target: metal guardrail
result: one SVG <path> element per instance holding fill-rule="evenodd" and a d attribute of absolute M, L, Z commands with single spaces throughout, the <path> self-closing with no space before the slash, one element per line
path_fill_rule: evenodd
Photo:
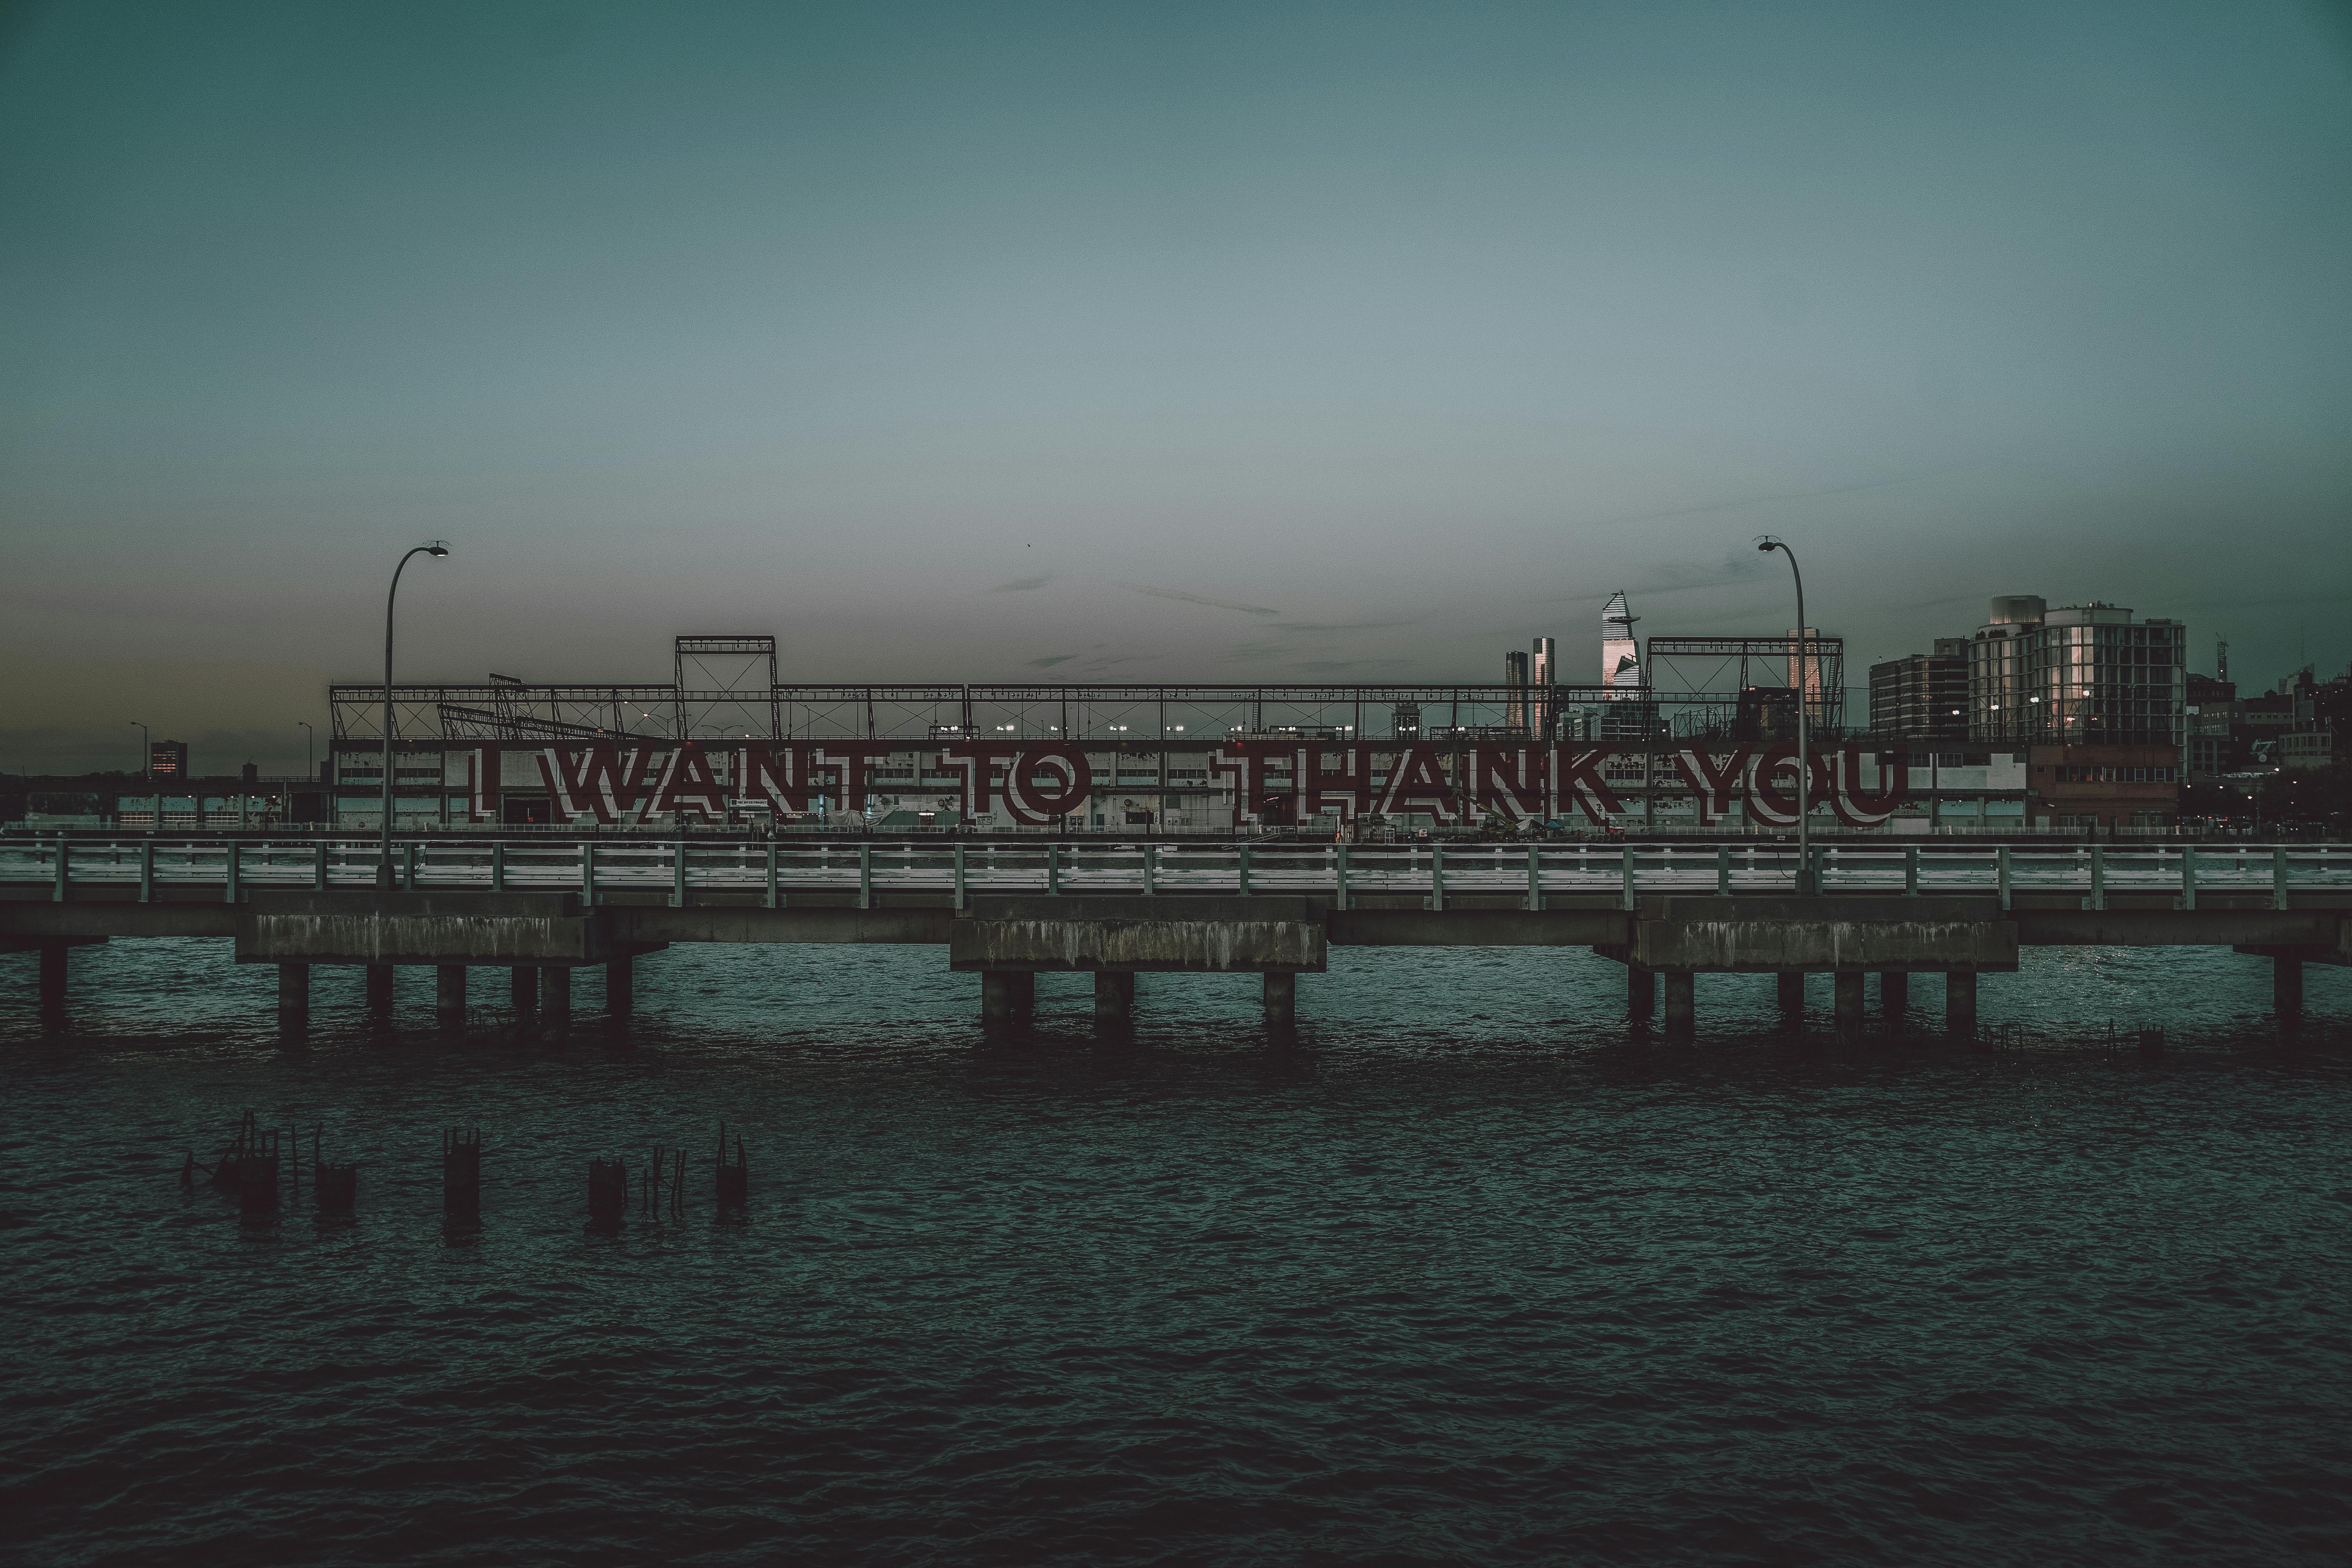
<path fill-rule="evenodd" d="M 1550 894 L 1612 895 L 1632 909 L 1637 894 L 1787 894 L 1797 885 L 1797 852 L 1789 846 L 1611 844 L 1110 844 L 791 843 L 456 841 L 425 837 L 396 844 L 396 879 L 403 888 L 579 892 L 592 904 L 606 895 L 659 890 L 677 905 L 698 891 L 757 891 L 769 907 L 787 907 L 796 894 L 855 892 L 862 908 L 887 891 L 950 892 L 959 909 L 971 893 L 1328 894 L 1344 909 L 1357 894 L 1418 894 L 1434 910 L 1458 895 L 1510 893 L 1538 910 Z M 1824 893 L 1997 894 L 2005 909 L 2015 892 L 2083 894 L 2084 908 L 2104 909 L 2109 893 L 2168 893 L 2191 910 L 2201 893 L 2265 893 L 2281 909 L 2294 890 L 2352 890 L 2352 845 L 1814 847 L 1818 885 Z M 374 839 L 268 841 L 138 837 L 117 840 L 68 839 L 0 842 L 0 883 L 44 886 L 60 902 L 75 889 L 136 886 L 143 901 L 165 889 L 215 888 L 232 903 L 250 890 L 373 887 L 382 849 Z"/>

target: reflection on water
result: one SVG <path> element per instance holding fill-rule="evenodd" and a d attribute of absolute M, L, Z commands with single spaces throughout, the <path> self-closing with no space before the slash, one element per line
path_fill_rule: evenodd
<path fill-rule="evenodd" d="M 2334 1561 L 2352 1530 L 2352 1463 L 2340 1422 L 2351 1374 L 2352 973 L 2313 967 L 2300 1029 L 2276 1026 L 2266 964 L 2231 953 L 2043 950 L 1981 989 L 1991 1048 L 1941 1038 L 1939 987 L 1915 984 L 1909 1025 L 1835 1038 L 1818 979 L 1803 1029 L 1780 1025 L 1769 977 L 1701 977 L 1695 1042 L 1626 1026 L 1622 971 L 1577 950 L 1339 951 L 1331 973 L 1302 981 L 1296 1033 L 1267 1035 L 1249 977 L 1144 977 L 1131 1030 L 1098 1035 L 1083 978 L 1047 977 L 1031 1026 L 984 1034 L 975 983 L 927 949 L 677 949 L 640 963 L 635 1016 L 614 1023 L 585 974 L 565 1026 L 478 1007 L 460 1031 L 434 1025 L 429 974 L 403 975 L 390 1022 L 364 1016 L 356 975 L 316 974 L 310 1028 L 281 1039 L 268 969 L 231 965 L 224 942 L 117 943 L 79 953 L 62 1026 L 34 1013 L 31 959 L 4 961 L 0 1272 L 13 1344 L 0 1363 L 0 1507 L 30 1560 L 531 1561 Z M 179 1184 L 249 1109 L 360 1163 L 355 1215 L 322 1222 L 305 1192 L 273 1222 L 240 1226 L 235 1197 Z M 588 1162 L 692 1149 L 681 1208 L 589 1225 Z M 483 1130 L 479 1225 L 444 1224 L 440 1138 L 455 1126 Z M 747 1211 L 720 1217 L 709 1162 L 721 1120 L 745 1137 Z M 2137 1054 L 2139 1026 L 2166 1030 L 2161 1057 Z"/>

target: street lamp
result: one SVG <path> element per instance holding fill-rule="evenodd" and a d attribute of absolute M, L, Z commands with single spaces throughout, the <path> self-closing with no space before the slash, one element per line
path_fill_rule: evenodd
<path fill-rule="evenodd" d="M 152 745 L 149 730 L 145 724 L 135 721 L 127 722 L 133 727 L 141 728 L 142 732 L 142 776 L 152 779 Z"/>
<path fill-rule="evenodd" d="M 1777 537 L 1767 535 L 1759 537 L 1756 546 L 1764 552 L 1778 551 L 1787 556 L 1795 584 L 1797 608 L 1797 656 L 1796 702 L 1798 723 L 1798 826 L 1800 856 L 1796 891 L 1802 897 L 1815 892 L 1813 870 L 1810 856 L 1809 817 L 1810 756 L 1807 700 L 1809 688 L 1808 637 L 1801 573 L 1792 548 Z"/>
<path fill-rule="evenodd" d="M 317 780 L 315 763 L 315 731 L 310 721 L 296 721 L 298 726 L 306 729 L 306 783 L 315 784 Z"/>
<path fill-rule="evenodd" d="M 437 541 L 412 549 L 404 555 L 395 569 L 387 598 L 383 736 L 382 856 L 377 870 L 376 886 L 383 890 L 394 887 L 394 871 L 392 850 L 394 773 L 395 770 L 393 689 L 394 631 L 394 608 L 399 579 L 409 559 L 420 553 L 438 558 L 449 554 L 446 542 Z"/>

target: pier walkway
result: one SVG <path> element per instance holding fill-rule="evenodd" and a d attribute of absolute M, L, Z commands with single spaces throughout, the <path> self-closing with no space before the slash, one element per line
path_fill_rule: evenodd
<path fill-rule="evenodd" d="M 1669 1033 L 1692 1028 L 1692 975 L 1704 972 L 1777 973 L 1786 1002 L 1805 972 L 1835 973 L 1839 1019 L 1860 1018 L 1864 973 L 1899 1007 L 1911 973 L 1945 974 L 1949 1025 L 1972 1029 L 1978 974 L 2015 970 L 2020 945 L 2223 945 L 2273 962 L 2280 1012 L 2299 1010 L 2304 963 L 2352 963 L 2352 845 L 2030 845 L 1836 843 L 1815 847 L 1814 892 L 1801 897 L 1795 848 L 1788 844 L 1147 842 L 954 840 L 809 843 L 793 840 L 404 837 L 394 844 L 395 887 L 378 890 L 379 844 L 373 839 L 120 836 L 0 840 L 0 951 L 37 951 L 44 999 L 61 997 L 71 947 L 121 937 L 233 937 L 238 962 L 278 964 L 282 1013 L 303 1015 L 311 965 L 363 965 L 370 996 L 389 1003 L 391 965 L 434 965 L 443 1012 L 462 1012 L 468 967 L 509 970 L 517 1004 L 566 1009 L 574 968 L 604 965 L 608 1005 L 627 1007 L 633 960 L 677 942 L 905 942 L 946 945 L 952 968 L 979 973 L 986 1014 L 1017 1016 L 1040 969 L 1094 972 L 1100 1016 L 1125 1017 L 1138 972 L 1241 971 L 1264 973 L 1269 1017 L 1290 1018 L 1297 973 L 1322 972 L 1328 945 L 1582 945 L 1627 967 L 1631 1011 L 1647 1016 L 1664 974 Z"/>

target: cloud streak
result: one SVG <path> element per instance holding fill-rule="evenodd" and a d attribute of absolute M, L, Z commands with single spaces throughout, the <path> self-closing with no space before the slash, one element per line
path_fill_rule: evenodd
<path fill-rule="evenodd" d="M 1123 582 L 1119 586 L 1142 595 L 1210 607 L 1230 610 L 1258 616 L 1270 616 L 1281 614 L 1277 609 L 1222 600 L 1173 589 Z"/>

